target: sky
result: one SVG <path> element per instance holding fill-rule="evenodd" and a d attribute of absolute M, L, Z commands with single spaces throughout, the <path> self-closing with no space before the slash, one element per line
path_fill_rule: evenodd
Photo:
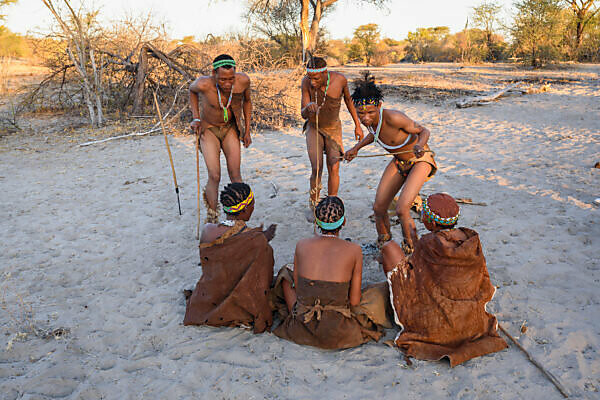
<path fill-rule="evenodd" d="M 357 26 L 374 22 L 379 25 L 383 37 L 388 37 L 399 40 L 406 38 L 408 32 L 420 27 L 448 26 L 453 33 L 462 30 L 473 6 L 480 4 L 482 0 L 388 0 L 387 7 L 381 8 L 355 0 L 338 0 L 335 10 L 321 23 L 329 32 L 332 39 L 350 38 Z M 182 38 L 186 36 L 194 36 L 199 39 L 203 39 L 210 33 L 216 36 L 231 33 L 248 31 L 248 27 L 242 17 L 245 0 L 89 0 L 85 4 L 90 4 L 100 9 L 100 15 L 103 21 L 115 21 L 126 15 L 146 15 L 149 11 L 160 21 L 165 23 L 172 38 Z M 7 17 L 5 24 L 11 31 L 24 34 L 29 33 L 44 32 L 51 23 L 51 14 L 44 6 L 41 0 L 18 0 L 17 4 L 6 7 L 3 12 Z M 498 0 L 504 7 L 504 11 L 509 12 L 512 0 Z M 79 0 L 70 0 L 75 5 L 80 4 Z M 54 0 L 57 5 L 63 0 Z"/>

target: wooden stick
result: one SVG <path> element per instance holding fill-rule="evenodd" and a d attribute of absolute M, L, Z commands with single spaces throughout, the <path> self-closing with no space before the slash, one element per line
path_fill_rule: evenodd
<path fill-rule="evenodd" d="M 167 134 L 164 125 L 158 102 L 156 95 L 156 92 L 153 92 L 153 96 L 156 109 L 160 124 L 164 135 L 166 147 L 168 152 L 171 167 L 173 176 L 174 184 L 178 202 L 179 214 L 182 215 L 180 204 L 179 192 L 173 160 L 169 145 L 168 140 Z"/>
<path fill-rule="evenodd" d="M 199 240 L 200 236 L 200 225 L 201 221 L 200 210 L 201 203 L 200 196 L 200 178 L 199 155 L 199 135 L 197 135 L 195 139 L 196 143 L 195 145 L 196 153 L 196 159 L 197 181 L 197 223 L 196 240 Z"/>
<path fill-rule="evenodd" d="M 375 154 L 367 155 L 358 155 L 354 157 L 356 158 L 364 158 L 381 157 L 400 154 L 406 154 L 413 153 L 413 150 L 408 150 L 404 151 L 388 153 Z M 424 153 L 433 153 L 433 155 L 435 155 L 434 151 L 430 150 L 423 150 Z M 337 159 L 344 159 L 344 156 L 339 156 L 341 157 L 337 157 Z"/>
<path fill-rule="evenodd" d="M 566 390 L 555 376 L 544 368 L 540 363 L 535 360 L 525 348 L 511 335 L 498 323 L 498 327 L 522 352 L 526 354 L 531 363 L 535 365 L 555 386 L 564 397 L 567 398 L 569 397 L 568 393 Z"/>

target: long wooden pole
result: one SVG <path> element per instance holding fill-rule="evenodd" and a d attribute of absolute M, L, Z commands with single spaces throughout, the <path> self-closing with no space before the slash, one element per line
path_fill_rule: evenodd
<path fill-rule="evenodd" d="M 178 204 L 179 214 L 182 215 L 180 203 L 179 192 L 173 160 L 169 145 L 168 140 L 167 134 L 164 125 L 158 102 L 156 95 L 156 92 L 153 92 L 153 96 L 155 105 L 162 130 L 164 135 L 166 147 L 168 153 L 174 181 L 175 190 L 177 197 Z"/>
<path fill-rule="evenodd" d="M 197 223 L 196 240 L 199 240 L 200 234 L 200 220 L 201 222 L 200 207 L 201 202 L 200 199 L 200 178 L 199 155 L 199 135 L 197 135 L 195 140 L 196 142 L 195 146 L 196 152 L 196 161 L 197 183 Z"/>
<path fill-rule="evenodd" d="M 501 331 L 528 357 L 529 361 L 537 367 L 554 385 L 565 398 L 569 397 L 568 393 L 566 390 L 555 376 L 544 368 L 540 363 L 536 361 L 524 347 L 511 335 L 498 323 L 498 326 Z"/>

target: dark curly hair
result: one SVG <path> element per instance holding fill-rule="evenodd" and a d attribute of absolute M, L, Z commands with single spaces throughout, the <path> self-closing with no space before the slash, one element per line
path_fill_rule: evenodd
<path fill-rule="evenodd" d="M 235 59 L 231 56 L 227 54 L 221 54 L 214 58 L 213 63 L 224 60 L 233 60 Z M 218 68 L 230 69 L 235 67 L 230 65 L 226 65 L 224 66 Z"/>
<path fill-rule="evenodd" d="M 227 207 L 231 207 L 236 205 L 243 201 L 247 198 L 251 191 L 250 186 L 244 183 L 233 182 L 226 185 L 223 189 L 220 194 L 220 201 L 223 206 Z M 225 211 L 226 214 L 233 215 L 238 215 L 241 211 L 233 213 L 229 213 Z"/>
<path fill-rule="evenodd" d="M 327 66 L 326 60 L 324 58 L 315 56 L 309 56 L 306 66 L 307 68 L 311 68 L 315 69 L 322 68 Z"/>
<path fill-rule="evenodd" d="M 315 211 L 315 215 L 317 219 L 323 222 L 328 223 L 335 222 L 339 220 L 343 217 L 345 213 L 345 209 L 344 205 L 342 201 L 339 197 L 335 196 L 327 196 L 321 200 L 316 207 Z M 318 228 L 324 233 L 337 233 L 341 229 L 341 225 L 340 227 L 333 230 L 326 230 L 320 227 Z"/>
<path fill-rule="evenodd" d="M 382 92 L 376 85 L 374 76 L 368 71 L 364 71 L 361 73 L 362 77 L 357 79 L 353 82 L 355 87 L 351 97 L 354 103 L 359 103 L 364 100 L 373 101 L 377 104 L 381 102 L 384 98 Z"/>

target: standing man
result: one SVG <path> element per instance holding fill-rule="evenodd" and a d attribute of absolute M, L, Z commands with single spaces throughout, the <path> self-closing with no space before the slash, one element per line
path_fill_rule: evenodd
<path fill-rule="evenodd" d="M 225 155 L 230 182 L 243 182 L 240 171 L 241 155 L 240 139 L 244 144 L 245 148 L 249 147 L 252 141 L 250 135 L 250 126 L 252 106 L 250 95 L 250 79 L 246 74 L 237 72 L 234 59 L 230 55 L 222 54 L 214 59 L 212 75 L 199 77 L 190 86 L 190 106 L 194 117 L 190 127 L 196 134 L 208 173 L 208 181 L 204 191 L 204 198 L 207 209 L 206 223 L 218 223 L 219 213 L 217 208 L 218 204 L 218 189 L 221 175 L 220 158 L 221 148 Z M 202 103 L 202 112 L 199 108 L 199 97 Z"/>
<path fill-rule="evenodd" d="M 309 203 L 311 211 L 310 220 L 314 218 L 313 214 L 320 195 L 323 166 L 323 152 L 326 156 L 328 175 L 328 196 L 337 196 L 339 185 L 339 167 L 341 159 L 344 153 L 342 139 L 342 129 L 339 115 L 342 96 L 355 124 L 355 137 L 359 142 L 363 137 L 363 132 L 348 88 L 347 79 L 340 73 L 328 71 L 326 61 L 320 57 L 311 57 L 307 64 L 307 73 L 301 83 L 302 96 L 301 107 L 301 115 L 306 121 L 303 128 L 306 135 L 307 149 L 312 169 L 310 181 Z M 317 130 L 317 113 L 318 115 L 318 133 Z"/>

